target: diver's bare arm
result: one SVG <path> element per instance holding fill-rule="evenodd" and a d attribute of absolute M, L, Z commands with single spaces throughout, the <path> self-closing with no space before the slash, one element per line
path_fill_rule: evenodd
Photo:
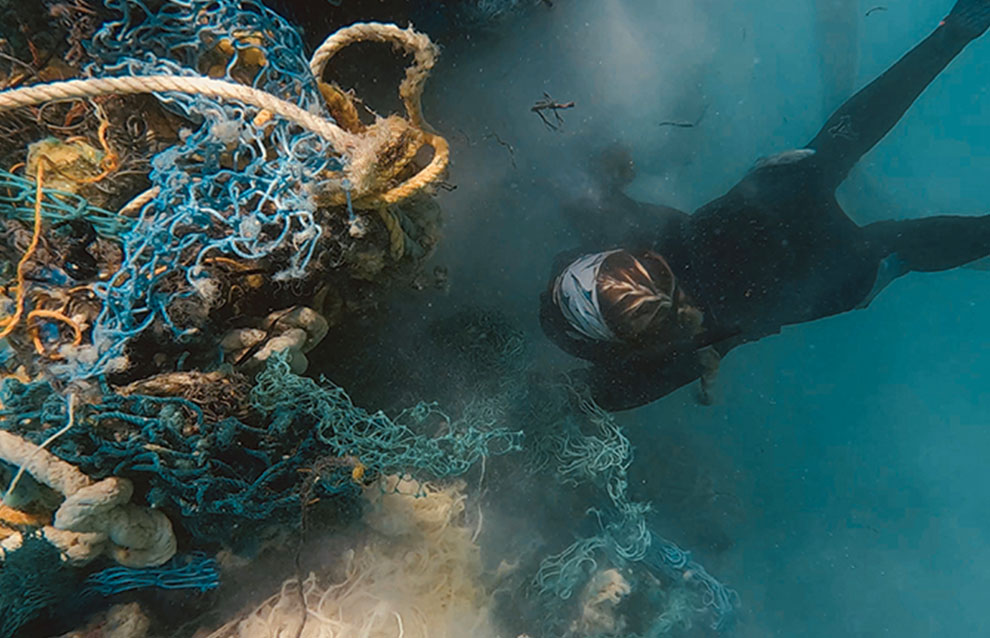
<path fill-rule="evenodd" d="M 826 186 L 837 187 L 845 178 L 855 163 L 890 131 L 916 99 L 944 68 L 979 34 L 978 28 L 956 16 L 959 5 L 953 13 L 929 36 L 884 73 L 842 105 L 829 119 L 818 134 L 806 147 L 816 150 L 815 163 L 820 169 Z M 979 0 L 967 0 L 968 4 L 980 4 Z M 990 5 L 990 0 L 981 0 L 985 4 Z"/>

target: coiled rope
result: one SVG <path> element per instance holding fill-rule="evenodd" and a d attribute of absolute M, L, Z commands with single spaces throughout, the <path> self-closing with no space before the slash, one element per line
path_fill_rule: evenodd
<path fill-rule="evenodd" d="M 426 35 L 416 32 L 412 28 L 402 29 L 393 24 L 373 23 L 357 23 L 341 29 L 331 35 L 315 50 L 310 62 L 310 69 L 316 79 L 321 79 L 327 63 L 341 50 L 354 43 L 367 41 L 372 42 L 391 43 L 402 47 L 404 51 L 414 56 L 413 62 L 406 70 L 406 76 L 399 88 L 399 93 L 411 123 L 421 129 L 429 129 L 423 118 L 420 100 L 426 80 L 435 64 L 439 50 Z"/>
<path fill-rule="evenodd" d="M 429 37 L 410 28 L 402 29 L 393 24 L 372 23 L 359 23 L 343 28 L 332 34 L 315 50 L 310 60 L 310 69 L 316 79 L 321 80 L 327 64 L 339 52 L 346 47 L 359 42 L 374 42 L 395 44 L 413 56 L 413 62 L 406 70 L 406 75 L 399 87 L 399 94 L 410 124 L 420 130 L 426 141 L 435 151 L 429 164 L 411 178 L 379 196 L 365 197 L 355 194 L 353 200 L 355 207 L 379 208 L 383 205 L 392 205 L 407 199 L 423 188 L 441 179 L 449 163 L 449 145 L 443 137 L 434 133 L 432 128 L 424 119 L 422 113 L 421 98 L 426 81 L 437 60 L 439 50 Z M 362 183 L 352 180 L 352 185 Z"/>

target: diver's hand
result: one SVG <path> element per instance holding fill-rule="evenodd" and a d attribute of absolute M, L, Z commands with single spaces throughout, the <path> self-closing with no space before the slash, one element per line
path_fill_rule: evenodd
<path fill-rule="evenodd" d="M 699 404 L 705 406 L 710 406 L 714 404 L 715 400 L 713 392 L 713 388 L 711 384 L 707 383 L 702 379 L 699 384 L 698 392 L 697 392 L 696 397 Z"/>
<path fill-rule="evenodd" d="M 721 357 L 717 351 L 712 347 L 708 347 L 698 351 L 697 356 L 703 370 L 700 380 L 698 396 L 698 400 L 700 404 L 708 406 L 714 404 L 714 391 L 715 381 L 718 373 Z"/>
<path fill-rule="evenodd" d="M 968 36 L 974 39 L 984 34 L 990 27 L 990 0 L 958 0 L 949 15 L 944 22 L 946 26 L 957 28 Z"/>

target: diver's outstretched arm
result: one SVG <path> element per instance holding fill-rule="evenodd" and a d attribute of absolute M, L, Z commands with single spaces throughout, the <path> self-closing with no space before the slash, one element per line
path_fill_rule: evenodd
<path fill-rule="evenodd" d="M 807 147 L 816 151 L 815 163 L 821 169 L 825 185 L 834 188 L 844 180 L 855 163 L 888 133 L 916 99 L 935 78 L 963 49 L 967 44 L 984 33 L 990 25 L 990 0 L 959 0 L 950 14 L 932 34 L 903 57 L 898 62 L 841 106 L 829 119 Z"/>

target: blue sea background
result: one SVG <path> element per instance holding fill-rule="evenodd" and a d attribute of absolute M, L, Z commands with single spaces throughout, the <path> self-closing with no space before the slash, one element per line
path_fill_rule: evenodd
<path fill-rule="evenodd" d="M 737 636 L 990 636 L 985 607 L 990 581 L 990 511 L 988 497 L 990 272 L 967 270 L 910 275 L 893 283 L 868 309 L 799 326 L 733 351 L 723 362 L 715 406 L 698 406 L 692 387 L 619 417 L 637 450 L 631 473 L 635 497 L 655 502 L 657 527 L 739 592 L 743 605 Z M 584 169 L 594 150 L 616 140 L 630 146 L 640 174 L 627 192 L 635 198 L 693 210 L 731 187 L 758 157 L 803 145 L 826 118 L 836 70 L 823 67 L 823 50 L 832 42 L 858 43 L 854 68 L 840 69 L 860 88 L 928 34 L 952 6 L 951 0 L 899 0 L 866 16 L 877 0 L 839 2 L 840 21 L 813 0 L 560 0 L 499 31 L 449 45 L 423 100 L 429 120 L 452 141 L 451 192 L 440 197 L 449 221 L 436 261 L 451 268 L 451 303 L 499 306 L 531 334 L 546 364 L 564 368 L 579 363 L 554 350 L 539 333 L 536 309 L 554 254 L 573 245 L 559 205 L 590 186 Z M 940 214 L 990 213 L 990 39 L 972 44 L 925 93 L 896 128 L 860 163 L 838 195 L 857 223 Z M 546 92 L 559 101 L 576 101 L 560 131 L 549 131 L 528 108 Z M 660 127 L 664 120 L 691 121 L 705 114 L 696 128 Z"/>

